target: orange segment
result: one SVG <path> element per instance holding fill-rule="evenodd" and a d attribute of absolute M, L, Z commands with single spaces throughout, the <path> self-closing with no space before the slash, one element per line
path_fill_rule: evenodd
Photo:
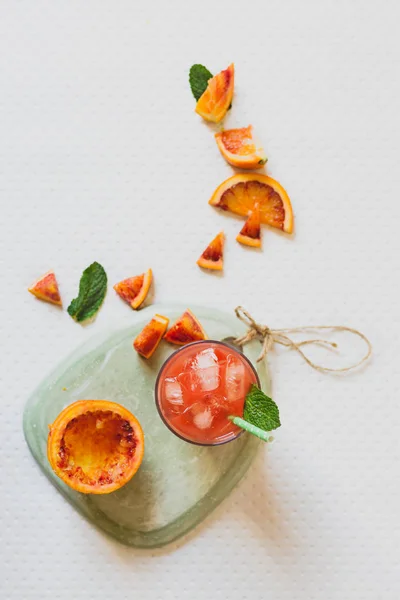
<path fill-rule="evenodd" d="M 253 211 L 251 213 L 240 232 L 235 239 L 241 244 L 253 247 L 261 247 L 261 237 L 260 220 L 260 216 L 258 204 L 256 204 Z"/>
<path fill-rule="evenodd" d="M 48 459 L 55 473 L 69 486 L 75 490 L 87 494 L 105 494 L 117 490 L 130 480 L 138 469 L 142 461 L 144 452 L 144 435 L 139 422 L 126 408 L 113 402 L 104 400 L 80 400 L 64 409 L 49 428 L 47 448 Z"/>
<path fill-rule="evenodd" d="M 158 314 L 156 314 L 153 318 L 144 328 L 135 339 L 133 345 L 134 349 L 145 358 L 150 358 L 157 348 L 167 329 L 169 322 L 168 318 Z"/>
<path fill-rule="evenodd" d="M 197 262 L 200 267 L 212 270 L 223 270 L 223 260 L 224 242 L 225 240 L 223 232 L 220 232 L 210 243 L 200 257 Z"/>
<path fill-rule="evenodd" d="M 228 163 L 238 168 L 249 169 L 258 169 L 266 163 L 267 159 L 262 148 L 257 148 L 253 141 L 252 128 L 250 124 L 248 127 L 235 129 L 226 130 L 219 133 L 215 134 L 217 144 L 221 153 Z"/>
<path fill-rule="evenodd" d="M 28 288 L 28 291 L 33 294 L 37 298 L 47 302 L 61 306 L 62 304 L 57 281 L 55 275 L 53 271 L 49 271 L 32 284 L 32 286 Z"/>
<path fill-rule="evenodd" d="M 164 337 L 168 342 L 181 346 L 196 341 L 203 340 L 207 338 L 206 334 L 200 323 L 191 311 L 188 308 L 182 315 L 171 327 Z"/>
<path fill-rule="evenodd" d="M 293 214 L 290 199 L 283 187 L 272 178 L 262 174 L 247 174 L 241 173 L 231 177 L 223 182 L 214 192 L 209 202 L 210 205 L 247 217 L 254 209 L 255 205 L 258 204 L 261 222 L 290 233 L 293 229 Z"/>
<path fill-rule="evenodd" d="M 234 64 L 232 63 L 229 67 L 213 77 L 209 80 L 207 88 L 198 101 L 196 105 L 195 111 L 206 120 L 217 123 L 223 119 L 232 102 L 234 87 Z"/>
<path fill-rule="evenodd" d="M 114 288 L 118 295 L 134 309 L 137 309 L 144 301 L 149 291 L 152 280 L 152 271 L 150 268 L 148 271 L 140 275 L 128 278 L 114 285 Z"/>

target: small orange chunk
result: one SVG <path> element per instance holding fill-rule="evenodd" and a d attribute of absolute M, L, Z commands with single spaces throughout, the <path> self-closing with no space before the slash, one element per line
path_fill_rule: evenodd
<path fill-rule="evenodd" d="M 120 297 L 134 309 L 137 309 L 144 301 L 149 291 L 152 280 L 152 269 L 147 269 L 149 270 L 140 275 L 128 278 L 114 285 L 114 288 Z"/>
<path fill-rule="evenodd" d="M 224 245 L 225 237 L 223 232 L 220 232 L 210 243 L 204 251 L 198 260 L 197 263 L 200 267 L 212 270 L 223 270 L 223 259 Z"/>
<path fill-rule="evenodd" d="M 151 357 L 157 348 L 167 329 L 169 322 L 168 318 L 158 314 L 156 314 L 150 322 L 146 325 L 133 342 L 133 346 L 136 351 L 145 358 L 147 359 Z"/>
<path fill-rule="evenodd" d="M 206 120 L 217 123 L 223 119 L 232 102 L 234 87 L 234 64 L 232 63 L 229 67 L 213 77 L 209 80 L 206 90 L 199 99 L 196 105 L 195 111 Z"/>
<path fill-rule="evenodd" d="M 261 238 L 260 217 L 258 204 L 256 204 L 253 211 L 250 214 L 248 218 L 240 232 L 235 239 L 241 244 L 253 247 L 261 247 Z"/>
<path fill-rule="evenodd" d="M 164 337 L 169 342 L 181 346 L 196 341 L 203 340 L 207 338 L 206 334 L 199 321 L 188 308 L 175 322 L 171 327 Z"/>
<path fill-rule="evenodd" d="M 262 148 L 256 146 L 253 141 L 252 131 L 252 127 L 250 124 L 248 127 L 225 130 L 214 135 L 219 149 L 221 153 L 228 163 L 235 167 L 245 169 L 259 169 L 266 163 L 267 159 Z"/>
<path fill-rule="evenodd" d="M 32 284 L 32 286 L 28 288 L 28 291 L 33 294 L 37 298 L 50 303 L 62 306 L 62 303 L 60 295 L 57 281 L 55 275 L 53 271 L 49 271 Z"/>
<path fill-rule="evenodd" d="M 225 180 L 214 192 L 208 203 L 213 206 L 246 217 L 253 211 L 256 204 L 258 204 L 261 222 L 289 233 L 293 232 L 293 214 L 290 200 L 288 195 L 284 189 L 277 181 L 266 175 L 257 173 L 240 173 Z"/>

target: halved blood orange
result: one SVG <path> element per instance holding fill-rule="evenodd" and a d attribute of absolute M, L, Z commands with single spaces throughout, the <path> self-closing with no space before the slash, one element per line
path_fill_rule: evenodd
<path fill-rule="evenodd" d="M 182 315 L 181 317 L 176 320 L 164 337 L 165 340 L 171 343 L 182 346 L 189 343 L 196 341 L 207 339 L 207 336 L 199 321 L 188 308 Z"/>
<path fill-rule="evenodd" d="M 215 138 L 219 149 L 226 161 L 235 167 L 246 169 L 257 169 L 263 166 L 268 161 L 262 148 L 256 146 L 253 140 L 252 127 L 250 124 L 248 127 L 226 130 L 215 134 Z"/>
<path fill-rule="evenodd" d="M 149 291 L 152 280 L 152 269 L 147 269 L 149 270 L 140 275 L 128 278 L 114 285 L 114 288 L 118 295 L 134 309 L 137 309 L 144 301 Z"/>
<path fill-rule="evenodd" d="M 57 281 L 55 275 L 53 271 L 48 271 L 28 288 L 28 291 L 33 294 L 37 298 L 47 302 L 61 306 L 62 304 Z"/>
<path fill-rule="evenodd" d="M 253 211 L 250 214 L 248 218 L 240 232 L 235 239 L 241 244 L 253 247 L 261 247 L 261 238 L 260 217 L 258 204 L 256 204 Z"/>
<path fill-rule="evenodd" d="M 209 80 L 206 90 L 199 99 L 196 105 L 195 111 L 206 120 L 218 123 L 223 119 L 232 102 L 234 87 L 234 64 L 232 63 L 229 67 L 216 75 Z"/>
<path fill-rule="evenodd" d="M 87 494 L 105 494 L 117 490 L 129 481 L 137 471 L 143 459 L 144 447 L 144 435 L 138 420 L 123 406 L 107 400 L 80 400 L 70 405 L 61 412 L 49 429 L 47 448 L 48 459 L 55 473 L 69 486 L 75 490 Z"/>
<path fill-rule="evenodd" d="M 254 206 L 258 203 L 261 222 L 290 233 L 293 229 L 293 214 L 290 199 L 283 187 L 272 178 L 262 174 L 249 174 L 241 173 L 231 177 L 223 182 L 214 192 L 208 204 L 246 217 L 254 210 Z"/>
<path fill-rule="evenodd" d="M 145 358 L 150 358 L 157 348 L 167 329 L 169 322 L 168 318 L 158 314 L 156 314 L 150 322 L 146 325 L 133 342 L 133 346 L 137 352 Z"/>
<path fill-rule="evenodd" d="M 200 267 L 212 270 L 223 270 L 223 260 L 224 242 L 225 238 L 223 232 L 220 232 L 210 243 L 197 261 L 197 263 Z"/>

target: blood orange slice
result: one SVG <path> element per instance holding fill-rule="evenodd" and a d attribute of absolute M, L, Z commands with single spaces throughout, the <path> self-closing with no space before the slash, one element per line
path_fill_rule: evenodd
<path fill-rule="evenodd" d="M 210 205 L 247 217 L 258 203 L 260 215 L 260 222 L 264 223 L 289 233 L 293 231 L 293 214 L 290 199 L 283 187 L 272 178 L 262 174 L 249 174 L 241 173 L 231 177 L 223 182 L 214 192 L 209 202 Z"/>
<path fill-rule="evenodd" d="M 215 134 L 215 138 L 219 149 L 226 161 L 235 167 L 246 169 L 257 169 L 263 166 L 268 161 L 262 148 L 258 147 L 254 144 L 251 124 L 247 127 L 227 130 Z"/>
<path fill-rule="evenodd" d="M 28 291 L 33 294 L 37 298 L 47 302 L 61 306 L 62 304 L 57 281 L 55 275 L 53 271 L 48 271 L 28 288 Z"/>
<path fill-rule="evenodd" d="M 114 288 L 118 295 L 134 309 L 137 309 L 144 301 L 149 291 L 152 280 L 152 269 L 147 269 L 149 270 L 140 275 L 128 278 L 114 285 Z"/>
<path fill-rule="evenodd" d="M 198 260 L 197 263 L 200 267 L 212 270 L 222 270 L 223 268 L 224 235 L 221 231 L 210 243 L 204 251 Z"/>
<path fill-rule="evenodd" d="M 240 232 L 235 239 L 241 244 L 253 247 L 261 247 L 261 236 L 260 219 L 259 208 L 257 204 L 256 204 L 253 211 L 251 213 Z"/>
<path fill-rule="evenodd" d="M 209 81 L 206 89 L 199 99 L 196 105 L 195 111 L 206 120 L 217 123 L 223 119 L 232 102 L 234 87 L 234 64 L 232 63 L 229 67 L 213 77 Z"/>
<path fill-rule="evenodd" d="M 169 342 L 181 346 L 196 341 L 203 340 L 207 338 L 206 334 L 199 321 L 188 308 L 176 321 L 171 327 L 164 337 Z"/>
<path fill-rule="evenodd" d="M 134 349 L 145 358 L 150 358 L 157 348 L 167 329 L 169 322 L 168 318 L 158 314 L 156 314 L 153 318 L 144 328 L 135 339 L 133 345 Z"/>
<path fill-rule="evenodd" d="M 144 450 L 144 435 L 139 422 L 127 409 L 116 403 L 104 400 L 82 400 L 74 403 L 63 410 L 49 428 L 47 448 L 49 462 L 57 475 L 69 486 L 75 490 L 87 494 L 105 494 L 119 489 L 133 477 L 142 462 Z"/>

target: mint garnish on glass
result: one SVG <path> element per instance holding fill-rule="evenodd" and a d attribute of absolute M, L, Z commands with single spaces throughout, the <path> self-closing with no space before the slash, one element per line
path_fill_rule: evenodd
<path fill-rule="evenodd" d="M 278 407 L 274 401 L 255 385 L 253 385 L 246 397 L 244 407 L 243 418 L 233 415 L 228 417 L 232 422 L 239 427 L 267 442 L 273 439 L 269 432 L 278 428 L 281 426 Z"/>
<path fill-rule="evenodd" d="M 107 276 L 103 267 L 99 263 L 95 262 L 84 270 L 80 280 L 78 297 L 71 302 L 67 310 L 71 317 L 80 322 L 84 321 L 94 316 L 100 307 L 104 299 L 107 288 Z"/>
<path fill-rule="evenodd" d="M 197 102 L 203 94 L 207 88 L 208 82 L 213 76 L 207 68 L 200 64 L 194 64 L 191 68 L 189 74 L 189 81 L 193 95 Z"/>

